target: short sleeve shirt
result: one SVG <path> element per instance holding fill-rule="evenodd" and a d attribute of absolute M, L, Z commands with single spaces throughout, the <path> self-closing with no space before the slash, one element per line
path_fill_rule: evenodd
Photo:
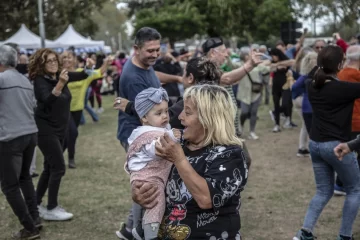
<path fill-rule="evenodd" d="M 144 69 L 137 66 L 132 63 L 132 59 L 129 59 L 125 64 L 120 78 L 119 89 L 119 93 L 120 97 L 128 99 L 130 101 L 134 101 L 137 94 L 143 90 L 152 87 L 156 88 L 160 88 L 161 86 L 160 82 L 155 73 L 154 69 L 151 67 L 148 69 Z M 122 142 L 126 142 L 134 129 L 141 125 L 140 121 L 138 116 L 131 116 L 119 110 L 118 121 L 118 127 L 117 138 Z"/>
<path fill-rule="evenodd" d="M 203 148 L 195 151 L 191 151 L 185 146 L 184 151 L 188 160 L 196 172 L 207 181 L 208 186 L 212 200 L 212 209 L 205 210 L 200 208 L 194 199 L 184 183 L 175 167 L 172 168 L 166 187 L 166 207 L 163 221 L 160 228 L 159 235 L 160 239 L 172 240 L 189 239 L 193 240 L 210 239 L 240 239 L 240 217 L 239 213 L 240 203 L 240 193 L 243 189 L 247 181 L 247 174 L 248 172 L 243 151 L 240 146 L 214 146 Z"/>

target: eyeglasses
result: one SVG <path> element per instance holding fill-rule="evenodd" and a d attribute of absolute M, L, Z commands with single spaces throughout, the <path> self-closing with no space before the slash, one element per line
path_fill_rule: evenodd
<path fill-rule="evenodd" d="M 58 64 L 58 63 L 57 59 L 50 59 L 46 61 L 46 64 Z"/>
<path fill-rule="evenodd" d="M 323 49 L 325 47 L 321 46 L 317 46 L 314 48 L 319 49 Z"/>

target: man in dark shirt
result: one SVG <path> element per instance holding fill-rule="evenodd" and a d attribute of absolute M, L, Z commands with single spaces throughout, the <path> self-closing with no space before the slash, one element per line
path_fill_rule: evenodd
<path fill-rule="evenodd" d="M 159 56 L 161 35 L 156 29 L 145 27 L 139 30 L 136 34 L 134 48 L 135 52 L 134 57 L 128 60 L 125 64 L 120 78 L 119 89 L 119 93 L 120 97 L 134 101 L 137 94 L 141 92 L 141 91 L 150 87 L 159 88 L 162 83 L 181 82 L 181 76 L 175 76 L 154 71 L 153 66 L 156 62 Z M 123 147 L 127 150 L 128 145 L 127 141 L 133 130 L 141 124 L 138 118 L 119 111 L 117 136 Z"/>
<path fill-rule="evenodd" d="M 120 79 L 119 88 L 119 93 L 120 97 L 134 101 L 137 94 L 143 90 L 151 87 L 160 88 L 162 83 L 181 82 L 182 78 L 179 76 L 175 76 L 154 71 L 153 66 L 156 62 L 159 56 L 161 36 L 159 32 L 155 29 L 147 27 L 143 27 L 135 34 L 134 56 L 125 63 Z M 123 112 L 119 111 L 118 118 L 118 126 L 117 137 L 127 152 L 128 146 L 128 139 L 134 129 L 142 125 L 138 117 L 129 115 Z M 133 227 L 133 219 L 131 211 L 127 223 L 122 225 L 120 230 L 116 232 L 118 237 L 125 240 L 133 238 L 131 231 Z"/>

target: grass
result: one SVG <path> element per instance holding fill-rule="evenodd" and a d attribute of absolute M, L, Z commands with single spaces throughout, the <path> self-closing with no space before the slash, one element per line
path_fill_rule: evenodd
<path fill-rule="evenodd" d="M 119 226 L 120 221 L 125 220 L 131 204 L 131 196 L 129 184 L 129 177 L 123 169 L 125 153 L 116 138 L 117 124 L 117 113 L 111 109 L 113 97 L 107 96 L 103 99 L 105 111 L 101 116 L 100 122 L 93 124 L 88 116 L 86 125 L 80 127 L 80 132 L 77 144 L 76 160 L 78 168 L 74 170 L 67 170 L 60 189 L 59 198 L 60 204 L 75 215 L 73 220 L 66 222 L 44 222 L 44 229 L 41 234 L 43 240 L 100 240 L 117 239 L 114 233 Z M 245 240 L 280 240 L 291 239 L 296 231 L 300 228 L 309 202 L 315 192 L 313 174 L 311 162 L 308 158 L 297 158 L 296 153 L 298 146 L 298 135 L 299 129 L 285 130 L 278 134 L 271 133 L 272 123 L 268 115 L 269 106 L 261 106 L 257 130 L 260 140 L 247 142 L 253 161 L 247 186 L 242 195 L 241 217 L 242 221 L 242 234 Z M 342 207 L 344 198 L 340 197 L 334 197 L 325 209 L 318 222 L 315 232 L 319 239 L 335 239 L 340 225 Z M 0 194 L 0 240 L 10 239 L 11 233 L 21 228 L 21 227 L 5 199 L 3 194 Z M 42 155 L 38 150 L 37 167 L 39 174 L 42 168 Z M 360 236 L 360 223 L 358 218 L 354 226 L 354 235 Z M 295 116 L 295 122 L 300 123 L 299 117 Z M 33 180 L 36 186 L 38 178 Z M 248 129 L 248 121 L 245 128 Z"/>

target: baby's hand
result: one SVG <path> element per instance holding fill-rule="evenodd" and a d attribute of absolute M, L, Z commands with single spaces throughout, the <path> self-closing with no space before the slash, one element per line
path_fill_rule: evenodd
<path fill-rule="evenodd" d="M 181 140 L 182 133 L 181 132 L 179 129 L 172 129 L 174 135 L 177 140 Z"/>

